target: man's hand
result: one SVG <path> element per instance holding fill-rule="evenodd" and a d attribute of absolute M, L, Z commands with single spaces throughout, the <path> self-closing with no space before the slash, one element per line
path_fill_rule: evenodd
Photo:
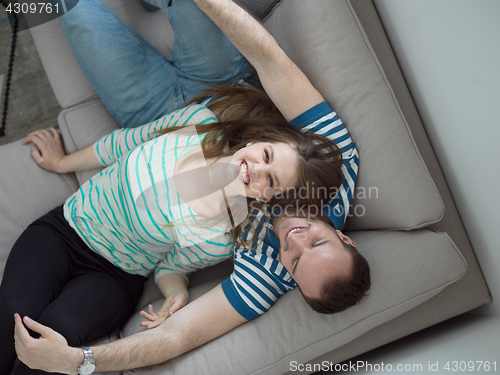
<path fill-rule="evenodd" d="M 83 351 L 77 348 L 69 347 L 66 340 L 63 336 L 51 329 L 38 323 L 27 317 L 22 320 L 18 313 L 14 314 L 15 324 L 15 348 L 19 359 L 29 367 L 33 369 L 38 369 L 49 372 L 58 372 L 68 374 L 77 374 L 76 370 L 78 365 L 84 362 Z M 23 321 L 26 326 L 33 331 L 38 333 L 42 336 L 38 339 L 32 338 L 24 326 Z"/>
<path fill-rule="evenodd" d="M 187 293 L 179 293 L 168 297 L 165 302 L 161 309 L 156 313 L 154 312 L 152 304 L 148 306 L 148 311 L 142 311 L 139 313 L 149 321 L 140 322 L 140 326 L 148 327 L 146 329 L 151 329 L 158 326 L 169 317 L 188 303 L 188 297 Z"/>

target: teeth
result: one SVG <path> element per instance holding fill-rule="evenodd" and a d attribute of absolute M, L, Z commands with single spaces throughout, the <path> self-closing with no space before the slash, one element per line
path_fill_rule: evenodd
<path fill-rule="evenodd" d="M 248 171 L 248 167 L 246 163 L 247 162 L 242 162 L 240 168 L 240 176 L 241 176 L 244 183 L 247 184 L 249 183 Z"/>
<path fill-rule="evenodd" d="M 296 231 L 300 230 L 302 228 L 295 228 L 291 230 L 290 230 L 287 235 L 286 238 L 287 239 L 288 239 L 290 235 Z"/>

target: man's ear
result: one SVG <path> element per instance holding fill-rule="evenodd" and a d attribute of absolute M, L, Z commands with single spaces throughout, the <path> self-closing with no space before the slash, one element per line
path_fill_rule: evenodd
<path fill-rule="evenodd" d="M 336 231 L 340 238 L 343 242 L 354 247 L 355 248 L 357 247 L 354 241 L 347 236 L 343 234 L 340 230 L 336 230 Z"/>

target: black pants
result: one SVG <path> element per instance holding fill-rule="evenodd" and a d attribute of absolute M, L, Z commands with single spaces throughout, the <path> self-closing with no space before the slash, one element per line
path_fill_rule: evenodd
<path fill-rule="evenodd" d="M 14 331 L 14 313 L 29 317 L 61 333 L 67 340 L 70 346 L 78 346 L 107 334 L 121 327 L 133 313 L 143 290 L 145 277 L 128 274 L 88 248 L 63 217 L 62 207 L 58 207 L 29 226 L 16 242 L 9 256 L 0 288 L 0 374 L 9 374 L 16 358 L 13 335 Z M 41 374 L 45 372 L 31 370 L 21 363 L 15 374 Z"/>

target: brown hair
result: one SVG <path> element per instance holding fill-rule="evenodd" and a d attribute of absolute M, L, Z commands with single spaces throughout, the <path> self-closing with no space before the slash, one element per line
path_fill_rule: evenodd
<path fill-rule="evenodd" d="M 328 189 L 338 189 L 342 182 L 342 155 L 336 144 L 327 138 L 313 133 L 303 133 L 293 130 L 267 95 L 262 91 L 248 85 L 235 84 L 228 86 L 216 87 L 210 92 L 194 97 L 192 101 L 199 102 L 206 98 L 211 98 L 211 102 L 207 106 L 218 117 L 219 122 L 208 124 L 196 125 L 197 133 L 206 134 L 202 142 L 204 157 L 208 159 L 230 156 L 250 142 L 286 143 L 296 150 L 298 157 L 297 168 L 299 172 L 297 185 L 281 196 L 272 198 L 266 205 L 273 207 L 284 207 L 289 205 L 322 207 L 329 199 Z M 264 203 L 257 203 L 249 198 L 248 203 L 253 208 L 262 208 Z M 235 242 L 241 231 L 239 227 L 232 231 L 232 235 Z M 300 194 L 297 199 L 296 189 L 306 187 L 306 195 Z M 177 130 L 176 128 L 161 130 L 160 135 Z M 312 185 L 317 191 L 308 191 Z M 327 187 L 321 191 L 321 187 Z"/>
<path fill-rule="evenodd" d="M 312 309 L 318 313 L 329 314 L 340 312 L 357 304 L 367 293 L 371 285 L 370 270 L 369 264 L 366 260 L 357 250 L 354 246 L 344 243 L 344 250 L 350 253 L 352 261 L 351 277 L 345 278 L 333 277 L 323 285 L 321 292 L 321 298 L 317 299 L 308 297 L 302 293 L 303 297 Z"/>

